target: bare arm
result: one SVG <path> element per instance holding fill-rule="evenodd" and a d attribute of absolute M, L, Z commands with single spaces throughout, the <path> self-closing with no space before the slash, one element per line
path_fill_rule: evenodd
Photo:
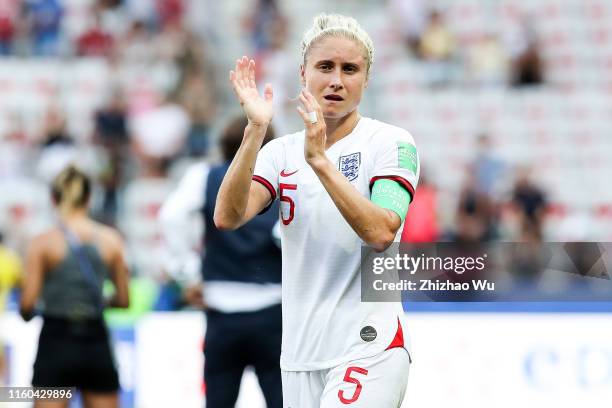
<path fill-rule="evenodd" d="M 30 244 L 27 251 L 25 263 L 25 274 L 23 282 L 20 304 L 20 314 L 25 321 L 31 320 L 33 316 L 35 307 L 42 289 L 44 278 L 44 269 L 45 265 L 44 256 L 44 239 L 41 237 L 36 237 Z"/>
<path fill-rule="evenodd" d="M 363 241 L 377 251 L 382 252 L 394 241 L 397 232 L 401 225 L 401 219 L 395 212 L 378 206 L 358 192 L 333 164 L 325 157 L 324 159 L 310 164 L 340 212 L 351 227 Z"/>
<path fill-rule="evenodd" d="M 113 231 L 110 235 L 109 243 L 112 253 L 110 261 L 111 279 L 115 287 L 115 293 L 110 300 L 108 306 L 116 308 L 129 308 L 129 272 L 125 260 L 123 252 L 123 243 L 121 238 L 117 232 Z"/>
<path fill-rule="evenodd" d="M 268 83 L 265 88 L 263 97 L 259 95 L 255 82 L 255 62 L 244 57 L 236 61 L 235 71 L 230 71 L 230 81 L 248 119 L 248 124 L 245 130 L 242 143 L 225 176 L 218 194 L 215 208 L 214 221 L 218 229 L 236 229 L 250 220 L 268 204 L 271 198 L 266 188 L 252 180 L 256 159 L 273 114 L 272 105 L 272 88 Z"/>
<path fill-rule="evenodd" d="M 232 162 L 225 176 L 218 193 L 215 209 L 214 220 L 216 227 L 220 229 L 235 229 L 245 224 L 261 211 L 271 200 L 270 192 L 258 182 L 252 181 L 256 158 L 265 134 L 266 129 L 250 129 L 250 123 L 245 130 L 245 134 L 242 144 Z"/>
<path fill-rule="evenodd" d="M 380 207 L 369 200 L 353 187 L 350 183 L 330 161 L 325 154 L 326 132 L 325 122 L 320 108 L 314 97 L 307 91 L 303 91 L 300 98 L 308 112 L 315 111 L 319 120 L 315 124 L 311 123 L 307 113 L 299 107 L 298 110 L 304 121 L 306 129 L 305 152 L 306 161 L 312 168 L 344 218 L 363 241 L 377 251 L 382 252 L 392 243 L 401 225 L 401 219 L 395 212 Z"/>

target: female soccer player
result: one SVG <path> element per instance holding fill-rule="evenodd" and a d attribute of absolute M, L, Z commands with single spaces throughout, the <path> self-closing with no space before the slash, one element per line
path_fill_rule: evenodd
<path fill-rule="evenodd" d="M 259 151 L 266 130 L 273 116 L 271 85 L 266 85 L 262 96 L 258 92 L 254 78 L 255 62 L 245 57 L 240 58 L 230 76 L 232 86 L 249 120 L 241 146 L 224 179 L 216 202 L 215 223 L 219 228 L 232 229 L 239 227 L 263 210 L 278 197 L 281 203 L 283 339 L 281 361 L 284 407 L 299 407 L 400 407 L 406 387 L 410 358 L 403 341 L 401 318 L 403 311 L 399 303 L 366 303 L 360 301 L 360 281 L 361 245 L 367 246 L 366 251 L 383 251 L 398 237 L 418 180 L 419 164 L 413 138 L 405 130 L 359 115 L 358 105 L 367 86 L 373 59 L 373 42 L 353 18 L 324 14 L 316 17 L 313 26 L 303 37 L 300 76 L 303 89 L 299 97 L 302 106 L 297 109 L 304 122 L 304 130 L 272 141 Z"/>
<path fill-rule="evenodd" d="M 43 326 L 40 335 L 38 351 L 34 365 L 33 386 L 46 388 L 53 387 L 77 387 L 82 393 L 85 407 L 118 407 L 119 380 L 110 346 L 108 332 L 103 319 L 102 313 L 106 303 L 102 295 L 102 285 L 106 276 L 110 277 L 116 288 L 115 295 L 110 301 L 109 306 L 126 308 L 129 303 L 128 286 L 128 271 L 124 262 L 122 240 L 116 231 L 95 222 L 88 217 L 87 211 L 91 188 L 89 178 L 73 166 L 69 166 L 56 177 L 52 186 L 52 198 L 59 211 L 59 226 L 34 238 L 28 250 L 25 266 L 25 278 L 20 311 L 25 320 L 30 320 L 40 296 L 42 303 Z M 68 407 L 68 400 L 55 402 L 39 400 L 43 407 Z"/>

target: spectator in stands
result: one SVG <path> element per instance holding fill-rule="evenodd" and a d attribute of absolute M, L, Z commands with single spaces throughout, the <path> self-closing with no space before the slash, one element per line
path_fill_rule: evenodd
<path fill-rule="evenodd" d="M 96 0 L 95 4 L 93 8 L 99 15 L 101 22 L 102 31 L 111 35 L 116 43 L 120 36 L 124 34 L 128 27 L 131 21 L 123 5 L 123 0 Z"/>
<path fill-rule="evenodd" d="M 200 281 L 195 274 L 199 257 L 189 240 L 189 232 L 193 227 L 192 216 L 201 214 L 204 218 L 204 253 L 200 270 L 207 316 L 207 325 L 204 350 L 205 358 L 206 407 L 211 408 L 233 407 L 236 401 L 244 369 L 248 364 L 254 367 L 269 408 L 282 407 L 280 367 L 281 323 L 281 253 L 273 237 L 273 229 L 278 220 L 278 203 L 272 204 L 274 208 L 234 231 L 218 231 L 213 221 L 213 216 L 218 190 L 234 156 L 240 146 L 247 119 L 242 116 L 230 122 L 220 141 L 224 163 L 211 167 L 204 163 L 198 163 L 189 168 L 175 192 L 167 199 L 160 213 L 165 239 L 171 254 L 167 267 L 179 281 L 196 282 Z M 268 128 L 264 144 L 273 138 L 271 128 Z"/>
<path fill-rule="evenodd" d="M 40 154 L 38 162 L 37 173 L 40 179 L 50 182 L 67 164 L 77 159 L 77 149 L 73 139 L 67 130 L 65 114 L 56 106 L 51 106 L 46 112 L 40 146 Z"/>
<path fill-rule="evenodd" d="M 95 117 L 95 139 L 109 149 L 116 149 L 125 145 L 128 141 L 128 134 L 126 124 L 126 108 L 123 93 L 121 89 L 117 88 L 112 93 L 106 105 L 96 112 Z"/>
<path fill-rule="evenodd" d="M 35 237 L 31 242 L 26 256 L 24 285 L 20 305 L 20 313 L 27 322 L 32 318 L 39 300 L 42 310 L 43 322 L 32 382 L 34 387 L 76 387 L 81 393 L 86 407 L 118 407 L 119 379 L 112 352 L 107 328 L 103 318 L 103 311 L 106 306 L 125 308 L 129 305 L 128 283 L 129 275 L 124 259 L 122 240 L 118 232 L 95 222 L 88 217 L 88 206 L 91 189 L 91 183 L 88 177 L 74 166 L 69 166 L 54 179 L 52 186 L 52 197 L 58 211 L 59 225 Z M 107 303 L 102 290 L 104 279 L 110 279 L 115 287 L 115 294 Z"/>
<path fill-rule="evenodd" d="M 492 149 L 492 142 L 490 136 L 485 133 L 478 135 L 476 155 L 471 165 L 473 169 L 475 177 L 475 187 L 477 191 L 493 200 L 497 200 L 501 198 L 502 192 L 501 190 L 504 186 L 506 166 L 503 160 L 496 156 Z"/>
<path fill-rule="evenodd" d="M 121 4 L 123 0 L 97 0 L 97 5 L 101 8 L 106 8 L 110 9 L 119 7 Z"/>
<path fill-rule="evenodd" d="M 77 55 L 87 57 L 110 57 L 114 50 L 115 41 L 112 35 L 104 29 L 101 23 L 101 11 L 94 7 L 92 18 L 92 25 L 77 39 Z"/>
<path fill-rule="evenodd" d="M 183 76 L 190 72 L 200 70 L 206 73 L 210 76 L 212 70 L 211 59 L 206 53 L 205 43 L 193 32 L 181 26 L 181 29 L 184 34 L 174 60 Z"/>
<path fill-rule="evenodd" d="M 488 32 L 480 35 L 472 46 L 468 49 L 467 68 L 468 81 L 479 86 L 499 86 L 507 84 L 508 78 L 510 61 L 505 49 L 499 40 L 498 36 L 492 32 Z"/>
<path fill-rule="evenodd" d="M 119 38 L 117 50 L 119 59 L 123 64 L 138 63 L 147 63 L 153 60 L 156 53 L 156 50 L 151 45 L 153 38 L 143 21 L 137 20 L 133 20 L 130 26 L 124 35 Z"/>
<path fill-rule="evenodd" d="M 21 0 L 0 0 L 0 56 L 6 56 L 11 54 L 13 50 L 13 43 L 17 29 L 21 10 Z"/>
<path fill-rule="evenodd" d="M 42 148 L 60 144 L 73 144 L 73 141 L 67 132 L 66 121 L 66 117 L 65 115 L 58 106 L 53 105 L 49 107 L 45 115 L 43 132 L 42 137 Z"/>
<path fill-rule="evenodd" d="M 531 18 L 525 17 L 522 22 L 521 28 L 514 33 L 511 45 L 512 64 L 511 85 L 517 87 L 538 85 L 544 83 L 544 63 L 541 55 L 540 44 L 534 29 L 534 25 Z"/>
<path fill-rule="evenodd" d="M 250 14 L 245 18 L 244 23 L 245 28 L 250 34 L 253 50 L 256 57 L 262 52 L 270 48 L 273 41 L 273 33 L 270 29 L 278 24 L 287 24 L 287 20 L 280 9 L 277 0 L 257 0 Z"/>
<path fill-rule="evenodd" d="M 26 14 L 29 25 L 34 54 L 40 56 L 53 56 L 58 55 L 61 39 L 61 25 L 64 12 L 64 8 L 60 0 L 25 0 Z"/>
<path fill-rule="evenodd" d="M 456 229 L 451 235 L 451 240 L 459 242 L 487 242 L 496 238 L 497 231 L 494 207 L 489 197 L 477 191 L 475 179 L 473 172 L 469 170 L 468 177 L 461 190 L 456 215 Z"/>
<path fill-rule="evenodd" d="M 536 43 L 530 43 L 526 50 L 515 59 L 513 65 L 513 77 L 512 84 L 518 87 L 539 85 L 544 82 L 543 63 L 538 44 Z"/>
<path fill-rule="evenodd" d="M 176 69 L 178 76 L 178 83 L 173 92 L 177 101 L 189 116 L 190 123 L 185 146 L 185 151 L 190 157 L 203 156 L 208 152 L 209 142 L 209 132 L 212 121 L 216 113 L 216 87 L 214 81 L 214 70 L 208 57 L 203 43 L 196 35 L 181 24 L 179 20 L 175 20 L 166 24 L 156 40 L 158 53 L 162 60 L 166 61 Z"/>
<path fill-rule="evenodd" d="M 178 100 L 188 114 L 191 122 L 186 146 L 188 155 L 193 156 L 203 156 L 207 154 L 209 147 L 210 129 L 217 110 L 215 94 L 215 87 L 210 75 L 206 72 L 191 71 L 185 73 L 178 90 Z"/>
<path fill-rule="evenodd" d="M 126 121 L 126 108 L 123 93 L 117 88 L 113 93 L 108 103 L 95 114 L 95 129 L 94 140 L 104 148 L 107 154 L 108 159 L 106 164 L 106 168 L 102 173 L 101 183 L 104 190 L 104 196 L 101 209 L 102 215 L 101 220 L 111 225 L 114 225 L 117 211 L 117 195 L 123 176 L 124 161 L 129 143 Z"/>
<path fill-rule="evenodd" d="M 20 115 L 15 112 L 9 112 L 3 119 L 6 126 L 4 130 L 4 134 L 0 136 L 0 179 L 8 180 L 10 178 L 17 178 L 27 173 L 29 164 L 28 163 L 31 148 L 29 139 L 24 127 L 23 121 Z"/>
<path fill-rule="evenodd" d="M 529 169 L 522 167 L 518 172 L 512 195 L 512 204 L 519 217 L 520 241 L 525 242 L 530 242 L 534 241 L 538 242 L 543 240 L 543 233 L 542 229 L 546 211 L 547 201 L 544 191 L 534 184 L 531 179 Z"/>
<path fill-rule="evenodd" d="M 438 223 L 438 217 L 437 213 L 438 209 L 437 190 L 429 181 L 425 173 L 422 168 L 420 176 L 419 186 L 415 193 L 414 199 L 411 203 L 401 238 L 401 242 L 421 243 L 426 242 L 435 242 L 439 239 L 440 233 L 440 229 Z"/>
<path fill-rule="evenodd" d="M 172 61 L 180 65 L 186 60 L 195 65 L 200 65 L 201 55 L 200 42 L 178 21 L 164 25 L 162 29 L 155 38 L 157 53 L 160 58 L 167 61 Z"/>
<path fill-rule="evenodd" d="M 547 266 L 548 259 L 542 255 L 547 252 L 542 248 L 542 242 L 530 240 L 528 241 L 513 243 L 511 255 L 507 261 L 507 269 L 510 273 L 512 277 L 512 288 L 519 295 L 523 295 L 532 291 L 532 295 L 542 296 L 537 294 L 537 288 L 543 276 L 543 272 Z"/>
<path fill-rule="evenodd" d="M 183 150 L 190 126 L 190 119 L 185 109 L 169 96 L 160 106 L 139 114 L 130 120 L 129 127 L 133 150 L 140 163 L 140 172 L 143 177 L 166 177 L 168 168 L 171 163 Z"/>
<path fill-rule="evenodd" d="M 426 14 L 423 0 L 391 0 L 389 4 L 392 17 L 396 19 L 399 26 L 400 33 L 402 34 L 408 48 L 414 55 L 418 56 L 419 52 L 419 44 L 426 22 Z"/>
<path fill-rule="evenodd" d="M 275 114 L 273 120 L 273 126 L 277 134 L 285 134 L 290 133 L 289 122 L 295 117 L 294 106 L 292 99 L 299 91 L 295 83 L 294 62 L 290 55 L 286 49 L 288 34 L 288 27 L 285 20 L 278 19 L 273 22 L 271 27 L 269 27 L 271 35 L 270 47 L 259 54 L 257 64 L 256 80 L 260 83 L 270 83 L 275 91 L 275 97 L 273 101 Z"/>
<path fill-rule="evenodd" d="M 155 26 L 157 22 L 157 15 L 156 0 L 122 0 L 126 12 L 130 21 L 141 23 L 145 28 L 149 29 Z"/>
<path fill-rule="evenodd" d="M 0 316 L 2 315 L 6 306 L 7 299 L 13 289 L 19 286 L 21 279 L 21 262 L 19 257 L 11 250 L 3 245 L 3 235 L 0 231 Z M 0 336 L 0 386 L 4 385 L 5 379 L 6 364 L 4 358 L 3 352 L 4 347 L 1 335 Z"/>
<path fill-rule="evenodd" d="M 183 0 L 157 0 L 156 3 L 157 13 L 159 21 L 159 24 L 162 30 L 166 27 L 170 25 L 182 25 L 183 16 L 185 9 L 185 5 Z"/>
<path fill-rule="evenodd" d="M 431 11 L 427 25 L 421 37 L 419 45 L 419 55 L 426 62 L 430 85 L 435 86 L 444 85 L 452 80 L 454 66 L 453 59 L 455 52 L 455 41 L 453 35 L 446 25 L 443 15 L 438 11 Z"/>

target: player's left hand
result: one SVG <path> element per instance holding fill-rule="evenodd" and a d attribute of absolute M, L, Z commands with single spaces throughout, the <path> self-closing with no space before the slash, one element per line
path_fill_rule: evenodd
<path fill-rule="evenodd" d="M 326 159 L 325 153 L 326 141 L 326 126 L 320 106 L 313 95 L 309 91 L 304 88 L 299 95 L 299 99 L 305 108 L 297 107 L 298 112 L 304 121 L 305 129 L 305 135 L 304 154 L 307 163 L 312 166 L 321 161 Z M 316 123 L 312 123 L 309 112 L 315 112 L 317 118 Z"/>

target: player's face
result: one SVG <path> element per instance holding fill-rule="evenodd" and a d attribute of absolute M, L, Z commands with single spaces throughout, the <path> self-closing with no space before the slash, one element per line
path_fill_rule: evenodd
<path fill-rule="evenodd" d="M 364 89 L 367 87 L 367 66 L 364 48 L 359 42 L 341 37 L 325 37 L 312 45 L 306 57 L 305 66 L 301 66 L 301 75 L 302 83 L 315 97 L 321 107 L 324 117 L 338 119 L 344 117 L 354 111 L 360 103 Z"/>

